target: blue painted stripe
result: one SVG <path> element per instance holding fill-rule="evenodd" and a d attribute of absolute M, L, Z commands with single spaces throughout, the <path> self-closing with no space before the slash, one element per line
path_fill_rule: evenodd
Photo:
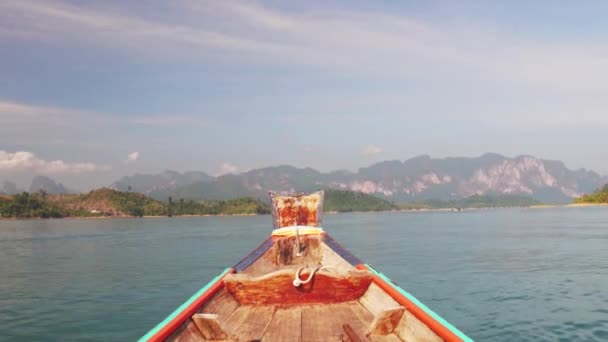
<path fill-rule="evenodd" d="M 183 311 L 198 298 L 204 294 L 211 286 L 217 282 L 229 272 L 231 271 L 231 268 L 227 268 L 219 275 L 213 279 L 206 285 L 198 291 L 191 297 L 162 321 L 151 330 L 145 335 L 138 340 L 138 342 L 145 342 L 157 333 L 161 328 L 165 326 L 174 319 L 177 315 Z"/>
<path fill-rule="evenodd" d="M 265 241 L 242 260 L 234 266 L 235 272 L 241 272 L 252 264 L 268 250 L 274 243 L 271 235 Z"/>
<path fill-rule="evenodd" d="M 473 340 L 444 319 L 434 312 L 420 301 L 412 295 L 397 285 L 393 281 L 377 270 L 370 265 L 366 264 L 367 267 L 376 275 L 389 284 L 408 299 L 420 308 L 437 321 L 443 325 L 450 330 L 450 331 L 463 340 L 463 342 L 473 342 Z"/>

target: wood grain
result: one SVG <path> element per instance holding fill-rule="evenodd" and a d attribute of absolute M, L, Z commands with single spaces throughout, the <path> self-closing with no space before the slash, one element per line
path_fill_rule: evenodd
<path fill-rule="evenodd" d="M 440 342 L 444 340 L 442 339 L 427 326 L 419 320 L 412 314 L 406 310 L 400 323 L 395 332 L 397 333 L 400 338 L 406 341 L 435 342 Z"/>
<path fill-rule="evenodd" d="M 359 336 L 359 334 L 353 329 L 349 323 L 345 323 L 347 324 L 343 324 L 343 329 L 350 340 L 352 342 L 361 342 L 370 341 L 364 336 Z"/>
<path fill-rule="evenodd" d="M 177 329 L 169 336 L 167 337 L 166 342 L 192 342 L 205 341 L 204 337 L 201 334 L 199 330 L 196 326 L 192 320 L 188 320 Z"/>
<path fill-rule="evenodd" d="M 263 341 L 287 341 L 300 342 L 302 338 L 301 334 L 302 332 L 302 309 L 298 306 L 292 306 L 290 307 L 279 307 L 275 312 L 274 317 L 263 337 Z"/>
<path fill-rule="evenodd" d="M 378 286 L 373 282 L 369 287 L 365 294 L 360 298 L 359 302 L 370 312 L 375 316 L 383 311 L 387 309 L 396 308 L 402 306 L 391 297 L 387 294 Z"/>
<path fill-rule="evenodd" d="M 203 314 L 199 313 L 192 316 L 192 320 L 200 332 L 203 337 L 208 340 L 223 340 L 227 339 L 229 335 L 226 331 L 222 322 L 218 318 L 217 314 Z"/>
<path fill-rule="evenodd" d="M 371 325 L 370 330 L 370 334 L 383 335 L 387 335 L 392 333 L 398 325 L 404 313 L 405 309 L 406 308 L 401 307 L 397 308 L 393 308 L 384 310 L 376 315 Z"/>
<path fill-rule="evenodd" d="M 295 236 L 283 237 L 273 237 L 273 245 L 253 262 L 239 273 L 251 274 L 253 276 L 259 276 L 276 270 L 286 266 L 299 265 L 318 265 L 322 264 L 324 256 L 324 244 L 320 235 L 305 235 L 300 237 L 300 249 L 301 255 L 297 255 L 298 250 Z"/>
<path fill-rule="evenodd" d="M 264 305 L 266 306 L 241 306 L 230 316 L 226 322 L 226 326 L 231 333 L 231 340 L 242 341 L 246 341 L 261 340 L 271 321 L 275 310 L 275 306 Z"/>
<path fill-rule="evenodd" d="M 230 293 L 226 288 L 223 288 L 209 301 L 203 305 L 203 306 L 199 311 L 199 313 L 209 313 L 218 315 L 218 319 L 225 322 L 228 317 L 235 311 L 239 304 Z"/>
<path fill-rule="evenodd" d="M 364 294 L 370 285 L 373 277 L 370 272 L 352 271 L 345 275 L 338 275 L 323 271 L 317 272 L 311 282 L 295 288 L 292 283 L 296 271 L 289 269 L 284 269 L 259 277 L 254 278 L 244 274 L 234 274 L 227 276 L 224 280 L 227 289 L 241 305 L 279 304 L 288 305 L 322 303 L 329 304 L 356 300 Z M 301 279 L 307 279 L 308 273 L 302 272 Z"/>
<path fill-rule="evenodd" d="M 342 303 L 331 305 L 320 305 L 302 306 L 302 342 L 339 341 L 346 341 L 350 340 L 343 328 L 344 324 L 349 324 L 353 331 L 359 336 L 364 336 L 368 328 L 357 317 L 352 310 L 353 305 L 359 305 L 354 303 Z"/>
<path fill-rule="evenodd" d="M 305 235 L 300 236 L 299 249 L 298 249 L 297 236 L 282 237 L 276 239 L 274 251 L 276 260 L 275 264 L 279 266 L 290 265 L 319 264 L 321 263 L 323 254 L 321 237 L 318 235 Z"/>

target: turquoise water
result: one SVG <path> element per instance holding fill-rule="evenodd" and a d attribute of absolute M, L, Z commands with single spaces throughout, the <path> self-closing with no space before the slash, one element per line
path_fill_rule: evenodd
<path fill-rule="evenodd" d="M 462 331 L 478 341 L 608 341 L 608 208 L 505 209 L 460 212 L 380 213 L 326 214 L 324 226 L 334 237 L 361 259 L 373 265 Z M 0 221 L 0 341 L 123 341 L 136 340 L 225 268 L 235 264 L 268 235 L 271 225 L 270 216 L 253 217 L 210 217 L 155 219 L 59 220 Z"/>

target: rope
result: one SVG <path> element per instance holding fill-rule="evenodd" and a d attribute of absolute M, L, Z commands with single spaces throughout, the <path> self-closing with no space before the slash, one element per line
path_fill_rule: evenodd
<path fill-rule="evenodd" d="M 318 267 L 314 268 L 312 272 L 311 272 L 306 280 L 302 280 L 300 277 L 300 273 L 306 268 L 309 266 L 302 266 L 296 271 L 295 276 L 295 277 L 292 283 L 294 287 L 298 287 L 302 285 L 302 284 L 306 284 L 310 282 L 314 276 L 316 272 L 323 270 L 330 270 L 334 272 L 336 272 L 336 271 L 333 267 L 327 266 Z"/>

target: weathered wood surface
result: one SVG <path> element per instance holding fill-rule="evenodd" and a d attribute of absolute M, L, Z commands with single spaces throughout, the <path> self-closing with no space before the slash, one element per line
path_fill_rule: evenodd
<path fill-rule="evenodd" d="M 227 275 L 224 280 L 227 289 L 241 305 L 254 304 L 272 304 L 289 305 L 323 303 L 329 304 L 356 300 L 362 296 L 371 284 L 373 276 L 369 272 L 356 270 L 344 275 L 338 275 L 324 271 L 317 272 L 309 283 L 296 287 L 292 284 L 295 273 L 294 269 L 284 269 L 262 276 L 253 278 L 245 274 L 235 274 Z M 306 280 L 309 274 L 304 270 L 299 278 Z"/>
<path fill-rule="evenodd" d="M 364 263 L 334 239 L 332 236 L 327 233 L 323 235 L 323 240 L 326 245 L 333 251 L 341 257 L 346 262 L 353 266 L 356 266 Z"/>
<path fill-rule="evenodd" d="M 359 334 L 353 329 L 349 323 L 347 323 L 343 325 L 343 329 L 351 342 L 365 342 L 370 340 L 365 337 L 366 336 L 359 336 Z"/>
<path fill-rule="evenodd" d="M 424 324 L 413 315 L 406 310 L 395 332 L 396 332 L 399 337 L 405 341 L 433 342 L 439 342 L 444 341 L 439 336 L 432 331 L 429 327 Z"/>
<path fill-rule="evenodd" d="M 192 320 L 200 332 L 203 337 L 208 340 L 225 340 L 229 336 L 224 327 L 224 324 L 218 319 L 218 315 L 214 314 L 203 314 L 199 313 L 192 316 Z"/>
<path fill-rule="evenodd" d="M 344 273 L 348 271 L 355 270 L 356 268 L 348 262 L 345 259 L 324 243 L 322 243 L 321 248 L 323 252 L 322 259 L 321 263 L 325 266 L 329 266 L 335 269 L 339 273 Z"/>
<path fill-rule="evenodd" d="M 281 237 L 273 237 L 273 245 L 254 262 L 240 272 L 257 276 L 265 274 L 287 266 L 298 265 L 319 265 L 323 264 L 324 252 L 322 238 L 318 235 L 304 235 L 300 237 L 299 250 L 295 236 Z"/>
<path fill-rule="evenodd" d="M 262 256 L 274 245 L 274 241 L 272 235 L 265 240 L 255 249 L 246 256 L 236 265 L 234 267 L 235 272 L 241 272 L 248 268 L 252 265 Z"/>
<path fill-rule="evenodd" d="M 217 314 L 218 319 L 225 322 L 230 315 L 235 311 L 239 304 L 230 293 L 224 287 L 209 301 L 203 305 L 203 306 L 199 311 L 199 313 L 204 313 Z"/>
<path fill-rule="evenodd" d="M 317 226 L 321 221 L 323 198 L 323 190 L 306 195 L 282 195 L 274 193 L 270 193 L 271 200 L 273 208 L 273 216 L 276 221 L 275 228 L 278 228 L 298 225 L 305 226 Z"/>
<path fill-rule="evenodd" d="M 196 342 L 205 341 L 204 337 L 201 334 L 199 330 L 196 326 L 193 321 L 189 319 L 180 327 L 171 334 L 166 340 L 168 342 Z"/>
<path fill-rule="evenodd" d="M 367 338 L 372 342 L 404 342 L 404 340 L 400 339 L 397 335 L 393 333 L 394 334 L 384 335 L 369 335 Z M 412 339 L 410 340 L 406 340 L 406 342 L 418 342 L 418 340 L 416 339 Z"/>
<path fill-rule="evenodd" d="M 274 316 L 275 306 L 266 305 L 262 306 L 247 306 L 240 306 L 228 319 L 225 323 L 231 334 L 231 340 L 242 341 L 248 341 L 261 340 Z"/>
<path fill-rule="evenodd" d="M 381 335 L 387 335 L 392 333 L 397 328 L 406 308 L 400 307 L 398 308 L 393 308 L 384 310 L 377 314 L 371 324 L 370 329 L 370 334 Z"/>
<path fill-rule="evenodd" d="M 275 264 L 279 266 L 290 265 L 321 264 L 323 254 L 321 237 L 318 235 L 304 235 L 299 237 L 299 244 L 297 241 L 297 237 L 293 236 L 277 238 L 274 248 L 275 258 Z"/>
<path fill-rule="evenodd" d="M 343 303 L 331 305 L 320 305 L 302 306 L 302 342 L 339 341 L 346 341 L 350 340 L 343 328 L 344 324 L 349 324 L 353 331 L 359 336 L 365 336 L 368 327 L 358 319 L 357 315 L 353 312 L 352 307 L 357 303 Z"/>
<path fill-rule="evenodd" d="M 298 306 L 292 306 L 288 307 L 280 307 L 275 311 L 274 316 L 266 332 L 263 337 L 263 341 L 287 341 L 300 342 L 302 339 L 302 309 Z"/>
<path fill-rule="evenodd" d="M 360 303 L 375 316 L 379 314 L 385 310 L 395 308 L 399 308 L 401 305 L 383 291 L 380 287 L 373 283 L 372 283 L 366 292 L 359 300 Z"/>

